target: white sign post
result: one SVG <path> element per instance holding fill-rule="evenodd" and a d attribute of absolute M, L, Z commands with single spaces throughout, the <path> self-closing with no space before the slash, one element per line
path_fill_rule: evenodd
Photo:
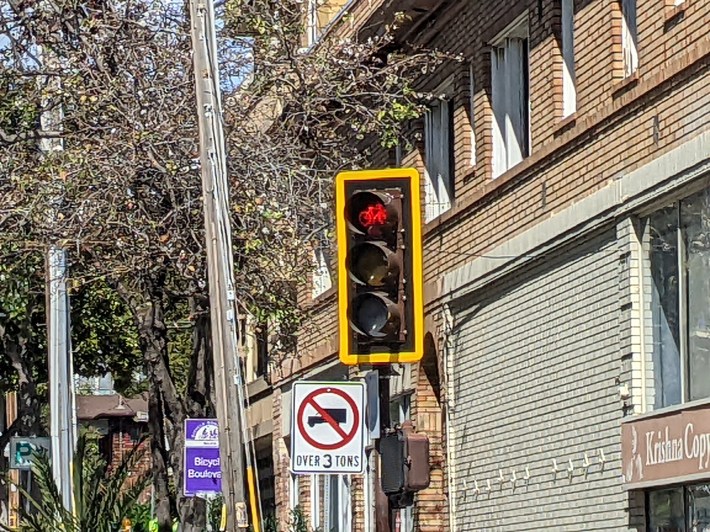
<path fill-rule="evenodd" d="M 299 381 L 293 384 L 291 463 L 291 471 L 296 474 L 312 474 L 317 473 L 344 474 L 363 473 L 365 464 L 365 382 L 329 382 Z"/>

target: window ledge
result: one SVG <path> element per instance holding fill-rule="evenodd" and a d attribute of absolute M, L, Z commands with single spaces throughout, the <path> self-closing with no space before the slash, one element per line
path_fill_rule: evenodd
<path fill-rule="evenodd" d="M 612 96 L 615 98 L 635 87 L 639 83 L 640 77 L 638 69 L 630 75 L 623 79 L 614 83 L 612 86 Z"/>
<path fill-rule="evenodd" d="M 450 219 L 458 214 L 459 211 L 456 207 L 455 203 L 452 202 L 451 207 L 446 211 L 429 221 L 424 223 L 423 232 L 425 234 L 442 224 L 446 223 Z"/>
<path fill-rule="evenodd" d="M 271 386 L 266 380 L 264 376 L 258 376 L 256 379 L 248 383 L 247 384 L 247 394 L 250 400 L 254 400 L 256 396 L 262 394 L 271 390 Z"/>
<path fill-rule="evenodd" d="M 632 415 L 626 417 L 622 419 L 622 423 L 638 421 L 638 420 L 676 414 L 686 410 L 688 410 L 705 407 L 710 407 L 710 397 L 670 406 L 640 414 Z"/>
<path fill-rule="evenodd" d="M 337 285 L 333 284 L 330 288 L 317 296 L 311 298 L 311 300 L 304 306 L 309 309 L 313 309 L 318 307 L 322 304 L 326 303 L 336 294 L 337 290 Z"/>
<path fill-rule="evenodd" d="M 575 124 L 577 120 L 577 113 L 575 112 L 565 117 L 555 124 L 552 129 L 553 136 L 558 136 L 565 131 L 572 128 Z"/>
<path fill-rule="evenodd" d="M 673 6 L 668 6 L 665 11 L 664 16 L 664 27 L 666 31 L 667 31 L 683 18 L 686 11 L 688 7 L 689 0 L 684 0 L 681 4 Z"/>

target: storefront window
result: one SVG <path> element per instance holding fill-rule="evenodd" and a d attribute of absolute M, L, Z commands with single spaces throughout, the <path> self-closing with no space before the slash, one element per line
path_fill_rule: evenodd
<path fill-rule="evenodd" d="M 653 333 L 652 358 L 654 380 L 654 409 L 710 397 L 710 379 L 705 378 L 710 372 L 710 307 L 707 303 L 710 299 L 710 191 L 704 191 L 656 212 L 649 217 L 647 242 L 652 285 L 651 302 Z"/>
<path fill-rule="evenodd" d="M 679 318 L 679 285 L 677 236 L 678 232 L 678 210 L 676 205 L 655 213 L 649 220 L 650 234 L 650 259 L 652 282 L 653 357 L 655 396 L 654 406 L 656 409 L 680 403 L 681 397 L 680 329 Z"/>
<path fill-rule="evenodd" d="M 697 485 L 652 491 L 648 493 L 648 514 L 649 532 L 710 532 L 710 483 Z"/>
<path fill-rule="evenodd" d="M 691 532 L 710 532 L 710 485 L 704 484 L 698 486 L 694 486 L 688 489 L 690 528 Z"/>
<path fill-rule="evenodd" d="M 710 251 L 710 191 L 706 191 L 681 202 L 681 230 L 684 237 L 687 281 L 688 345 L 689 358 L 688 363 L 688 397 L 689 401 L 710 397 L 710 334 Z"/>
<path fill-rule="evenodd" d="M 649 493 L 649 532 L 686 532 L 683 488 L 675 488 L 673 489 L 654 491 Z"/>

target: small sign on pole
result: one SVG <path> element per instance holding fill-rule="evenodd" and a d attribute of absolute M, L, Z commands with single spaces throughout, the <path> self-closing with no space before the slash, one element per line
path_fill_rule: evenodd
<path fill-rule="evenodd" d="M 365 401 L 365 382 L 331 382 L 297 381 L 293 386 L 292 436 L 291 455 L 291 471 L 296 474 L 328 473 L 333 474 L 364 473 L 365 428 L 364 409 Z"/>
<path fill-rule="evenodd" d="M 10 438 L 10 462 L 9 466 L 11 469 L 26 470 L 31 470 L 33 461 L 33 455 L 41 450 L 43 450 L 49 454 L 51 445 L 49 437 L 28 437 L 16 436 Z"/>
<path fill-rule="evenodd" d="M 185 419 L 184 480 L 184 495 L 188 497 L 205 497 L 212 494 L 221 493 L 221 471 L 218 424 L 216 419 Z"/>

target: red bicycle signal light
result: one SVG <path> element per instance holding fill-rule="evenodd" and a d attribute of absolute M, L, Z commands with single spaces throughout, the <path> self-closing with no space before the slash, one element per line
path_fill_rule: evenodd
<path fill-rule="evenodd" d="M 336 178 L 337 237 L 338 243 L 338 286 L 340 345 L 340 360 L 347 364 L 370 363 L 413 362 L 421 359 L 423 348 L 423 319 L 420 212 L 419 203 L 419 173 L 414 169 L 390 169 L 340 173 Z"/>
<path fill-rule="evenodd" d="M 386 224 L 388 218 L 387 216 L 387 212 L 383 204 L 378 202 L 368 205 L 358 213 L 358 221 L 363 228 L 368 229 L 374 226 L 382 226 Z"/>

